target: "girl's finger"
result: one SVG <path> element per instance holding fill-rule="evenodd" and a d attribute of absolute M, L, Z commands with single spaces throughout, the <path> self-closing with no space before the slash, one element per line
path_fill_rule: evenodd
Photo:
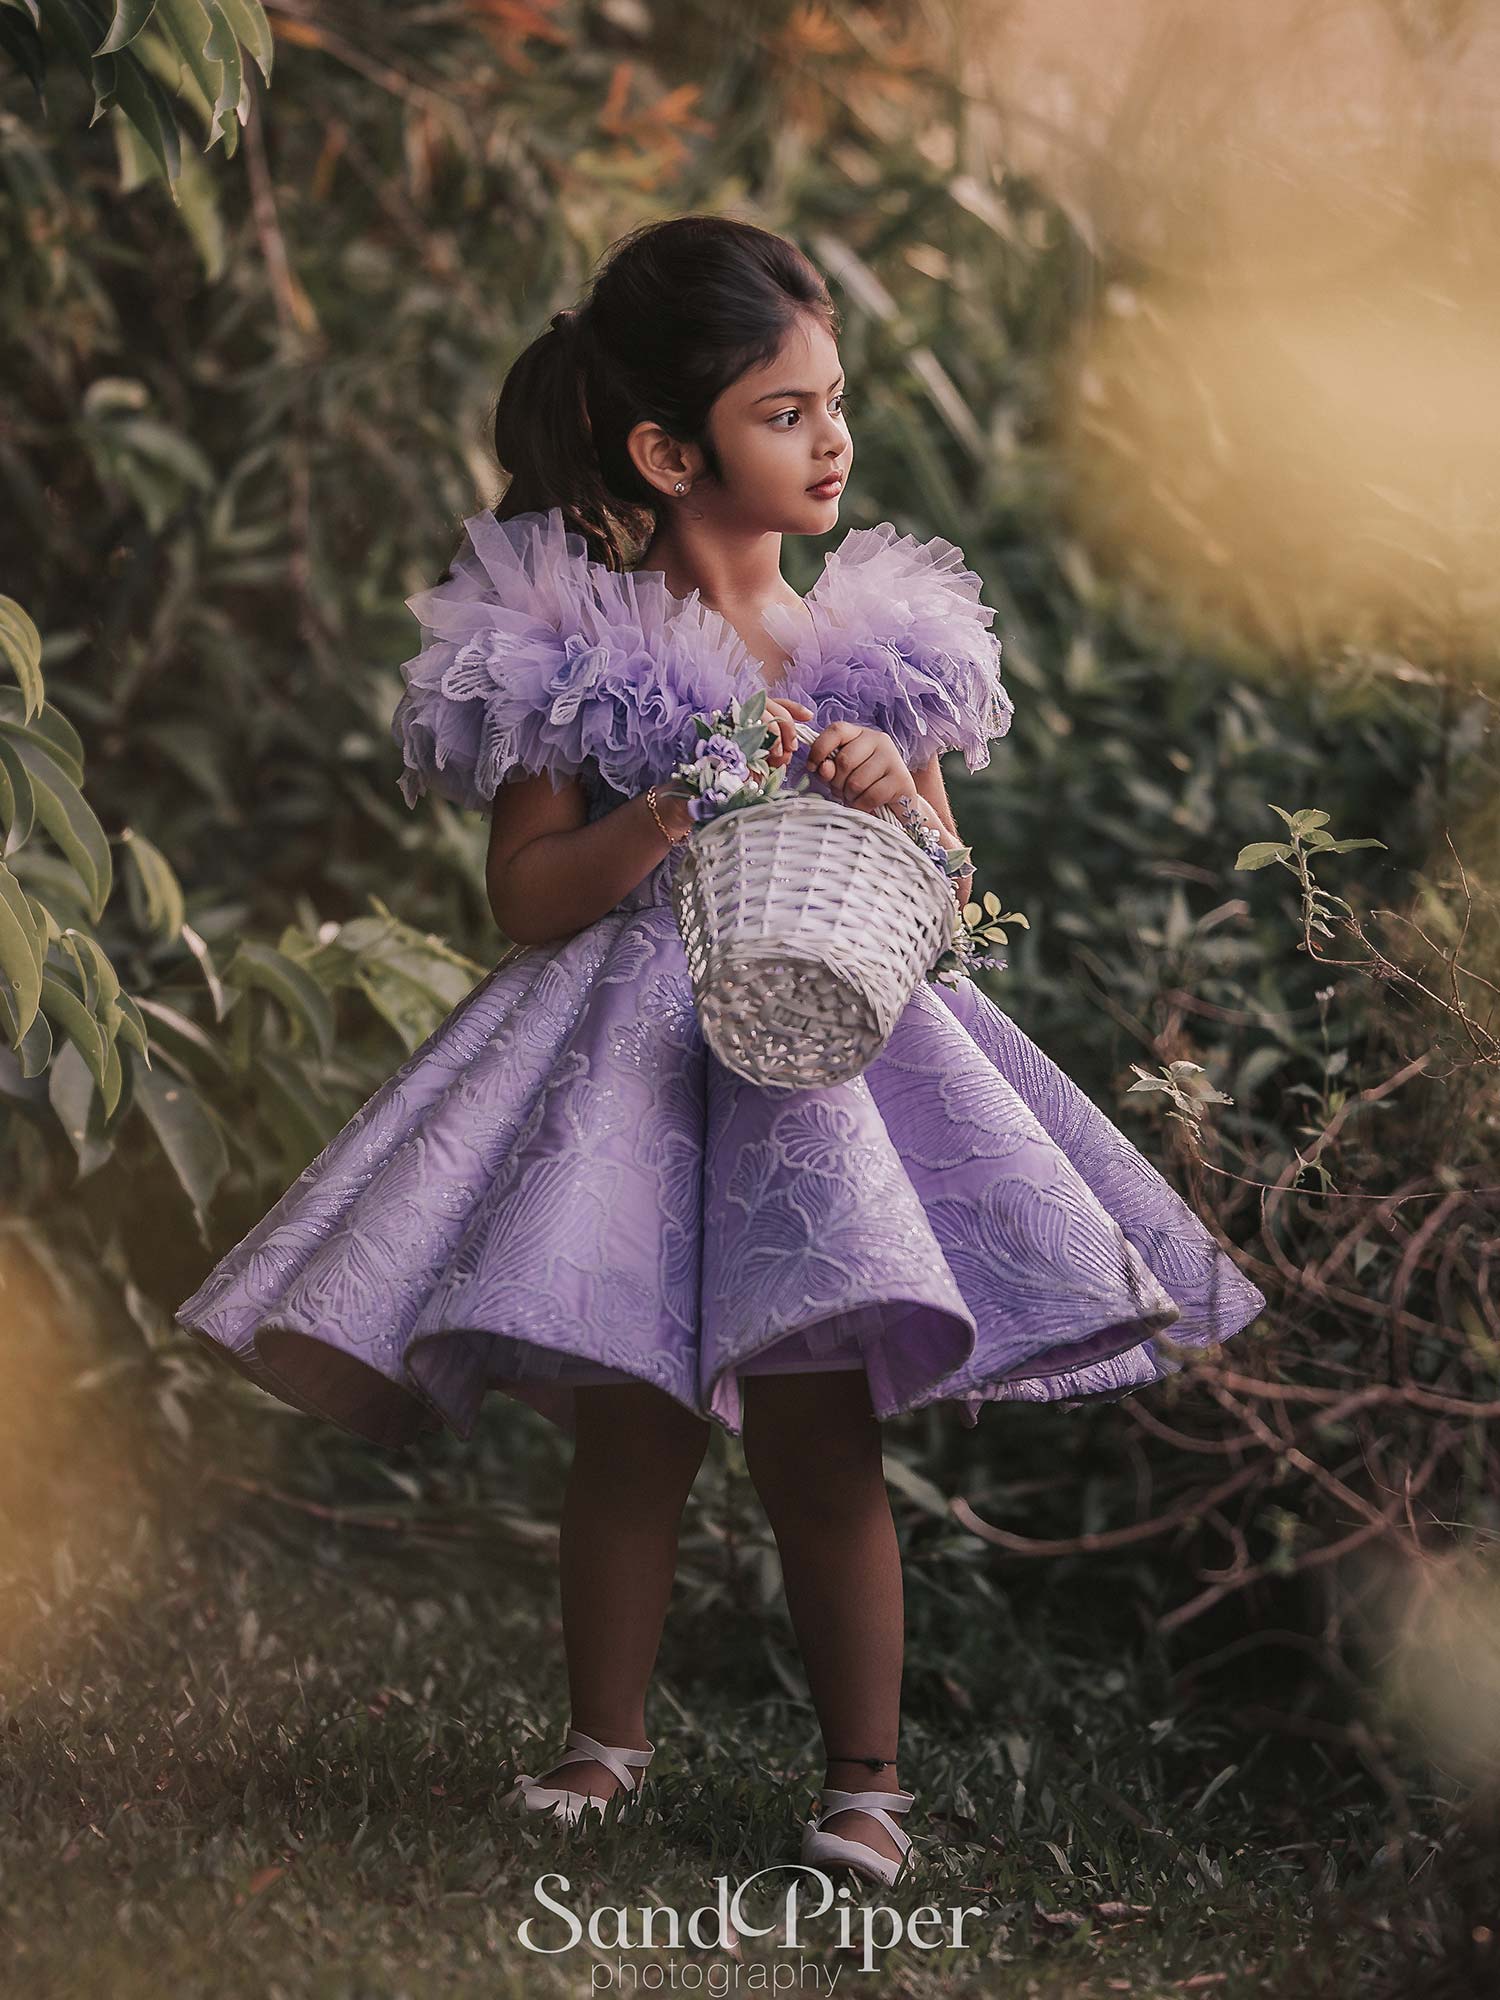
<path fill-rule="evenodd" d="M 863 732 L 863 738 L 858 737 L 841 747 L 838 757 L 842 767 L 842 791 L 844 798 L 849 798 L 849 788 L 858 775 L 858 789 L 862 790 L 879 781 L 884 764 L 883 747 L 877 740 L 864 740 L 874 736 L 874 732 Z"/>
<path fill-rule="evenodd" d="M 819 766 L 835 754 L 842 744 L 861 733 L 860 725 L 839 721 L 828 724 L 809 744 L 809 766 Z"/>

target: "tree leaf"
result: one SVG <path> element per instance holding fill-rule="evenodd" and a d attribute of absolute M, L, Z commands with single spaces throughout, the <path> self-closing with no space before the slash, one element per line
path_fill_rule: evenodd
<path fill-rule="evenodd" d="M 191 925 L 185 922 L 180 926 L 183 940 L 198 962 L 213 1001 L 216 1020 L 222 1021 L 228 1008 L 222 983 L 217 971 L 211 950 L 207 943 Z"/>
<path fill-rule="evenodd" d="M 101 1095 L 86 1063 L 76 1046 L 66 1042 L 56 1053 L 48 1074 L 48 1095 L 53 1110 L 78 1159 L 77 1181 L 85 1178 L 107 1162 L 114 1151 L 112 1139 L 103 1134 L 100 1112 Z"/>
<path fill-rule="evenodd" d="M 0 593 L 0 653 L 18 681 L 24 706 L 23 719 L 29 722 L 44 707 L 44 683 L 41 668 L 41 641 L 38 629 L 23 607 L 13 598 Z"/>
<path fill-rule="evenodd" d="M 40 1078 L 47 1070 L 53 1058 L 54 1040 L 51 1026 L 44 1014 L 39 1012 L 19 1044 L 16 1051 L 22 1075 L 27 1078 Z"/>
<path fill-rule="evenodd" d="M 0 49 L 28 79 L 36 96 L 38 107 L 44 119 L 49 115 L 45 90 L 45 56 L 37 24 L 37 0 L 14 0 L 0 14 Z M 29 18 L 23 18 L 18 11 L 22 5 L 28 10 Z"/>
<path fill-rule="evenodd" d="M 25 892 L 10 870 L 0 863 L 0 969 L 14 996 L 13 1031 L 9 1037 L 14 1048 L 31 1027 L 39 1011 L 42 973 L 42 945 Z"/>
<path fill-rule="evenodd" d="M 96 55 L 116 54 L 127 47 L 144 29 L 156 6 L 156 0 L 114 0 L 114 13 L 106 36 L 95 51 Z"/>
<path fill-rule="evenodd" d="M 216 12 L 221 13 L 238 41 L 248 50 L 260 69 L 265 83 L 271 82 L 274 44 L 267 17 L 259 0 L 220 0 Z"/>
<path fill-rule="evenodd" d="M 169 942 L 179 935 L 185 920 L 184 897 L 178 878 L 163 854 L 150 840 L 128 826 L 119 836 L 127 860 L 144 899 L 146 926 Z"/>
<path fill-rule="evenodd" d="M 201 1234 L 207 1239 L 207 1209 L 230 1164 L 222 1132 L 193 1086 L 161 1067 L 149 1069 L 132 1054 L 130 1059 L 135 1096 L 194 1211 Z"/>
<path fill-rule="evenodd" d="M 3 852 L 9 854 L 23 847 L 32 834 L 35 818 L 34 792 L 25 766 L 13 748 L 0 736 L 0 820 L 7 831 Z"/>
<path fill-rule="evenodd" d="M 138 1002 L 139 1010 L 146 1018 L 154 1040 L 162 1041 L 174 1054 L 182 1054 L 173 1044 L 180 1043 L 205 1059 L 220 1077 L 228 1077 L 230 1069 L 227 1059 L 217 1043 L 190 1017 L 160 1001 L 143 997 Z"/>
<path fill-rule="evenodd" d="M 22 761 L 32 782 L 37 817 L 73 868 L 83 886 L 91 919 L 97 922 L 108 899 L 112 881 L 112 861 L 109 845 L 100 823 L 66 769 L 57 760 L 50 746 L 34 733 L 0 719 L 0 729 Z"/>
<path fill-rule="evenodd" d="M 268 1127 L 281 1145 L 283 1177 L 294 1176 L 322 1150 L 328 1136 L 311 1108 L 316 1102 L 301 1064 L 264 1049 L 258 1053 L 251 1070 L 257 1105 Z"/>
<path fill-rule="evenodd" d="M 117 1102 L 122 1080 L 119 1058 L 112 1043 L 107 1040 L 102 1026 L 80 998 L 54 972 L 47 970 L 42 974 L 41 1007 L 78 1049 L 102 1094 L 106 1116 L 112 1115 Z"/>
<path fill-rule="evenodd" d="M 81 788 L 84 781 L 84 746 L 76 729 L 64 714 L 54 706 L 47 704 L 32 718 L 27 718 L 23 697 L 14 689 L 0 686 L 0 718 L 41 737 L 58 763 L 62 765 L 73 782 Z"/>
<path fill-rule="evenodd" d="M 224 975 L 225 982 L 242 988 L 259 986 L 279 1002 L 297 1032 L 309 1029 L 323 1058 L 331 1055 L 334 1036 L 334 1012 L 328 995 L 312 976 L 287 955 L 257 941 L 242 941 Z"/>

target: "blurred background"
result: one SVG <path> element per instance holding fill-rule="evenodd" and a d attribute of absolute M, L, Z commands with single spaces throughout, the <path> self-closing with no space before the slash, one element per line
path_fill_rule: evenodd
<path fill-rule="evenodd" d="M 994 607 L 1016 722 L 982 774 L 945 773 L 977 881 L 1028 918 L 984 986 L 1160 1166 L 1268 1294 L 1269 1311 L 1225 1350 L 1116 1405 L 990 1405 L 974 1432 L 931 1410 L 886 1427 L 887 1464 L 909 1575 L 903 1770 L 939 1851 L 918 1901 L 982 1904 L 974 1951 L 901 1961 L 901 1992 L 1453 1995 L 1500 1993 L 1500 1450 L 1495 711 L 1500 669 L 1500 16 L 1481 0 L 993 0 L 984 5 L 302 0 L 0 0 L 0 1430 L 0 1920 L 11 1994 L 525 1992 L 588 1976 L 591 1947 L 542 1961 L 515 1940 L 538 1871 L 559 1865 L 590 1901 L 711 1901 L 710 1881 L 780 1860 L 818 1776 L 816 1732 L 768 1535 L 734 1439 L 717 1436 L 683 1529 L 681 1572 L 652 1702 L 666 1819 L 572 1852 L 498 1820 L 492 1800 L 567 1724 L 552 1554 L 569 1444 L 523 1405 L 492 1397 L 480 1435 L 383 1452 L 269 1401 L 174 1329 L 169 1311 L 498 956 L 478 815 L 400 801 L 390 719 L 418 635 L 403 601 L 448 564 L 464 517 L 500 496 L 488 425 L 504 370 L 626 228 L 690 210 L 745 215 L 801 243 L 839 300 L 857 454 L 837 533 L 879 521 L 959 541 Z M 805 591 L 824 548 L 789 542 L 785 572 Z"/>

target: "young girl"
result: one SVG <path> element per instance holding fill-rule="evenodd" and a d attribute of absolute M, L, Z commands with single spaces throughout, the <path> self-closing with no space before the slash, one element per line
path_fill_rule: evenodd
<path fill-rule="evenodd" d="M 832 532 L 853 456 L 834 305 L 820 276 L 792 243 L 743 222 L 693 215 L 636 230 L 615 247 L 579 310 L 560 314 L 513 364 L 498 401 L 495 447 L 511 481 L 497 510 L 475 514 L 449 575 L 408 602 L 424 630 L 394 721 L 409 806 L 429 787 L 490 816 L 487 891 L 510 950 L 186 1300 L 176 1317 L 280 1398 L 385 1445 L 445 1423 L 466 1439 L 491 1388 L 524 1400 L 575 1440 L 562 1522 L 560 1579 L 572 1720 L 567 1755 L 509 1796 L 570 1821 L 620 1790 L 636 1799 L 651 1755 L 644 1706 L 674 1574 L 679 1519 L 715 1423 L 737 1436 L 773 1529 L 827 1757 L 822 1811 L 804 1833 L 803 1858 L 892 1882 L 910 1849 L 896 1764 L 903 1639 L 902 1572 L 882 1471 L 880 1421 L 938 1402 L 956 1404 L 971 1427 L 985 1401 L 1119 1397 L 1172 1372 L 1150 1336 L 1206 1347 L 1241 1330 L 1266 1303 L 1174 1190 L 1108 1119 L 974 983 L 919 985 L 885 1049 L 857 1079 L 822 1089 L 763 1089 L 736 1078 L 704 1046 L 670 897 L 692 822 L 672 771 L 695 743 L 692 718 L 767 687 L 778 762 L 863 812 L 905 799 L 958 842 L 938 759 L 953 750 L 977 770 L 1011 719 L 982 585 L 953 544 L 876 527 L 846 532 L 805 600 L 780 575 L 781 538 Z"/>

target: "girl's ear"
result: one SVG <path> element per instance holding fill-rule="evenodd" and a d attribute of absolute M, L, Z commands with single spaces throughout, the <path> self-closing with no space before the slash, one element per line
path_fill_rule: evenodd
<path fill-rule="evenodd" d="M 690 447 L 685 447 L 653 420 L 641 420 L 628 434 L 625 446 L 639 475 L 664 495 L 673 495 L 679 481 L 690 485 L 699 470 L 696 455 Z"/>

